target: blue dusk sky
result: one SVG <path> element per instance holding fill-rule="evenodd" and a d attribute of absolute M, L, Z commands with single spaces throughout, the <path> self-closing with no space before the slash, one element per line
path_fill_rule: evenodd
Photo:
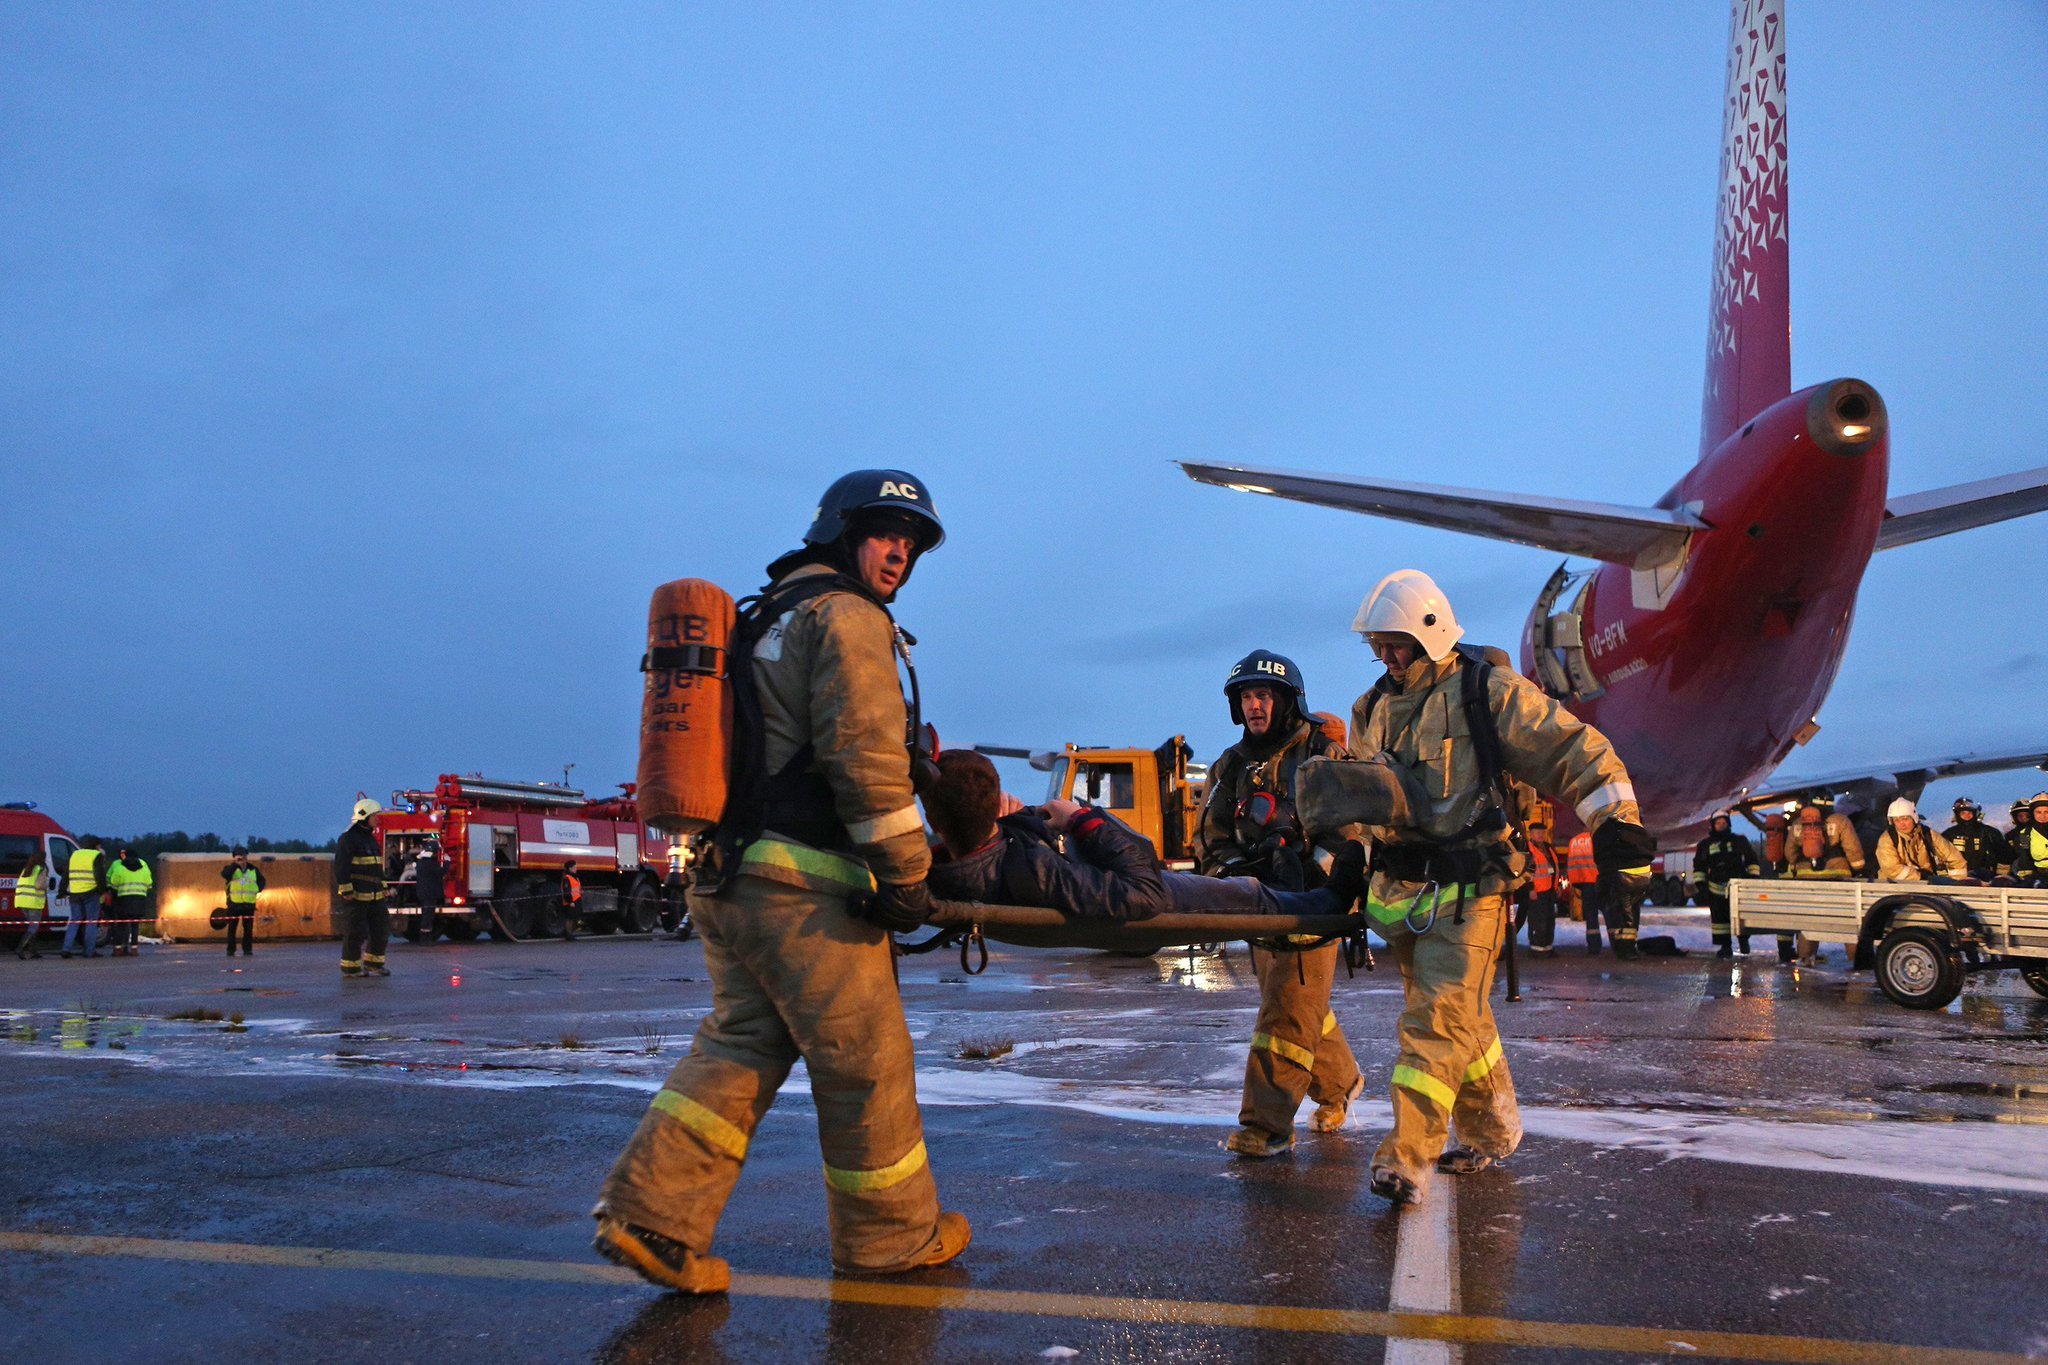
<path fill-rule="evenodd" d="M 633 776 L 645 600 L 658 581 L 700 575 L 748 591 L 843 469 L 897 465 L 927 480 L 950 534 L 903 594 L 931 715 L 949 742 L 1154 744 L 1180 731 L 1208 758 L 1232 737 L 1219 686 L 1231 661 L 1257 645 L 1295 656 L 1317 705 L 1342 710 L 1373 675 L 1349 622 L 1365 590 L 1391 568 L 1424 567 L 1446 585 L 1473 638 L 1511 648 L 1555 555 L 1192 485 L 1170 460 L 1238 460 L 1625 502 L 1653 500 L 1696 448 L 1727 17 L 1723 4 L 1269 4 L 530 5 L 14 4 L 0 11 L 0 466 L 6 470 L 0 800 L 34 799 L 74 830 L 331 836 L 354 799 L 463 770 L 608 788 Z M 1788 23 L 1794 384 L 1860 376 L 1889 403 L 1896 493 L 2048 463 L 2039 385 L 2048 344 L 2048 7 L 2024 3 L 1791 3 Z M 1852 646 L 1804 766 L 2042 742 L 2044 526 L 2038 517 L 1883 554 L 1867 576 Z M 2043 780 L 2024 772 L 1967 784 L 1998 806 Z"/>

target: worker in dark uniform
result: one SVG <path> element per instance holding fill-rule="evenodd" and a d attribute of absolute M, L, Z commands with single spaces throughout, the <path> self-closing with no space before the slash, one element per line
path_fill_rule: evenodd
<path fill-rule="evenodd" d="M 2025 799 L 2016 799 L 2009 808 L 2009 829 L 2003 833 L 2008 855 L 2008 871 L 2012 860 L 2017 857 L 2024 834 L 2031 826 L 2030 807 Z"/>
<path fill-rule="evenodd" d="M 1963 858 L 1970 877 L 1989 883 L 2010 872 L 2010 858 L 2004 834 L 1983 821 L 1981 805 L 1967 797 L 1960 797 L 1952 805 L 1952 824 L 1942 834 Z"/>
<path fill-rule="evenodd" d="M 369 819 L 383 809 L 374 799 L 362 798 L 354 804 L 351 826 L 336 840 L 334 860 L 337 891 L 341 900 L 344 925 L 341 970 L 343 977 L 390 976 L 385 960 L 389 931 L 386 879 L 382 851 Z"/>
<path fill-rule="evenodd" d="M 573 860 L 566 860 L 561 873 L 559 917 L 563 942 L 573 941 L 576 937 L 575 926 L 582 918 L 583 896 L 581 880 L 577 873 L 577 863 Z"/>
<path fill-rule="evenodd" d="M 421 845 L 414 862 L 414 882 L 415 898 L 418 909 L 418 942 L 423 945 L 435 943 L 439 937 L 438 912 L 445 900 L 445 870 L 437 841 L 429 840 Z"/>
<path fill-rule="evenodd" d="M 1213 876 L 1250 876 L 1279 890 L 1303 892 L 1325 880 L 1304 840 L 1294 805 L 1295 776 L 1301 762 L 1315 756 L 1345 757 L 1342 744 L 1329 738 L 1306 709 L 1305 685 L 1294 662 L 1262 649 L 1239 659 L 1223 685 L 1232 721 L 1242 726 L 1242 736 L 1211 765 L 1200 821 L 1197 850 L 1201 872 Z M 1364 1080 L 1329 1003 L 1339 947 L 1333 943 L 1300 951 L 1252 951 L 1261 987 L 1261 1003 L 1248 1051 L 1238 1128 L 1223 1145 L 1243 1157 L 1262 1158 L 1282 1154 L 1293 1146 L 1295 1116 L 1305 1097 L 1318 1104 L 1309 1124 L 1318 1133 L 1341 1129 Z"/>
<path fill-rule="evenodd" d="M 931 760 L 913 748 L 897 661 L 910 646 L 887 609 L 921 557 L 942 543 L 944 532 L 923 482 L 899 470 L 861 470 L 838 479 L 822 498 L 803 546 L 769 564 L 770 585 L 740 613 L 728 650 L 734 704 L 733 769 L 710 868 L 702 868 L 689 902 L 712 981 L 714 1005 L 605 1181 L 597 1208 L 596 1251 L 653 1282 L 685 1293 L 718 1293 L 729 1287 L 730 1267 L 708 1249 L 757 1127 L 794 1063 L 804 1060 L 817 1117 L 833 1265 L 843 1272 L 896 1273 L 945 1264 L 969 1245 L 968 1219 L 940 1208 L 916 1102 L 913 1047 L 896 986 L 891 932 L 911 932 L 930 914 L 930 851 L 912 782 Z"/>
<path fill-rule="evenodd" d="M 1760 866 L 1752 846 L 1745 836 L 1733 832 L 1731 812 L 1723 810 L 1714 812 L 1708 833 L 1695 848 L 1691 878 L 1695 891 L 1704 895 L 1709 909 L 1717 959 L 1731 959 L 1735 950 L 1730 931 L 1729 882 L 1737 878 L 1759 876 Z M 1749 934 L 1741 935 L 1741 950 L 1745 955 L 1750 951 Z"/>

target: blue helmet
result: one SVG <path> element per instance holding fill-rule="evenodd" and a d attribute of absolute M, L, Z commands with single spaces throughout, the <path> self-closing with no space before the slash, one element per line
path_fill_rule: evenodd
<path fill-rule="evenodd" d="M 1224 685 L 1232 722 L 1242 726 L 1244 721 L 1239 695 L 1241 688 L 1252 685 L 1261 685 L 1291 692 L 1296 712 L 1304 716 L 1307 712 L 1305 686 L 1298 668 L 1289 658 L 1268 651 L 1255 650 L 1234 665 Z"/>
<path fill-rule="evenodd" d="M 837 479 L 826 491 L 803 538 L 810 545 L 838 544 L 865 514 L 892 514 L 906 519 L 917 535 L 919 555 L 937 547 L 944 541 L 944 530 L 924 483 L 902 470 L 870 469 L 851 472 Z"/>

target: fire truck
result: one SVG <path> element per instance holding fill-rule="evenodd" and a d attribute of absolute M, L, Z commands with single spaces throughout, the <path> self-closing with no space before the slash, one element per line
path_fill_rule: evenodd
<path fill-rule="evenodd" d="M 584 792 L 563 785 L 498 781 L 475 775 L 442 774 L 432 790 L 393 791 L 390 808 L 371 818 L 383 852 L 394 924 L 410 942 L 434 942 L 443 932 L 456 941 L 471 941 L 484 932 L 509 941 L 560 933 L 560 881 L 565 863 L 574 860 L 582 887 L 584 914 L 578 933 L 647 933 L 682 923 L 682 895 L 664 889 L 670 862 L 669 837 L 639 820 L 632 783 L 622 784 L 618 796 L 587 800 Z M 438 843 L 443 874 L 442 905 L 429 916 L 422 916 L 415 879 L 416 855 L 429 840 Z"/>

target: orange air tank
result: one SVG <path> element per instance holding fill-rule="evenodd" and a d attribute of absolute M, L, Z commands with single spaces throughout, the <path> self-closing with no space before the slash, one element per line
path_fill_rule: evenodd
<path fill-rule="evenodd" d="M 636 795 L 642 819 L 669 832 L 688 836 L 712 827 L 722 818 L 726 803 L 733 716 L 727 649 L 735 623 L 735 601 L 722 587 L 703 579 L 682 579 L 657 587 L 650 603 Z"/>

